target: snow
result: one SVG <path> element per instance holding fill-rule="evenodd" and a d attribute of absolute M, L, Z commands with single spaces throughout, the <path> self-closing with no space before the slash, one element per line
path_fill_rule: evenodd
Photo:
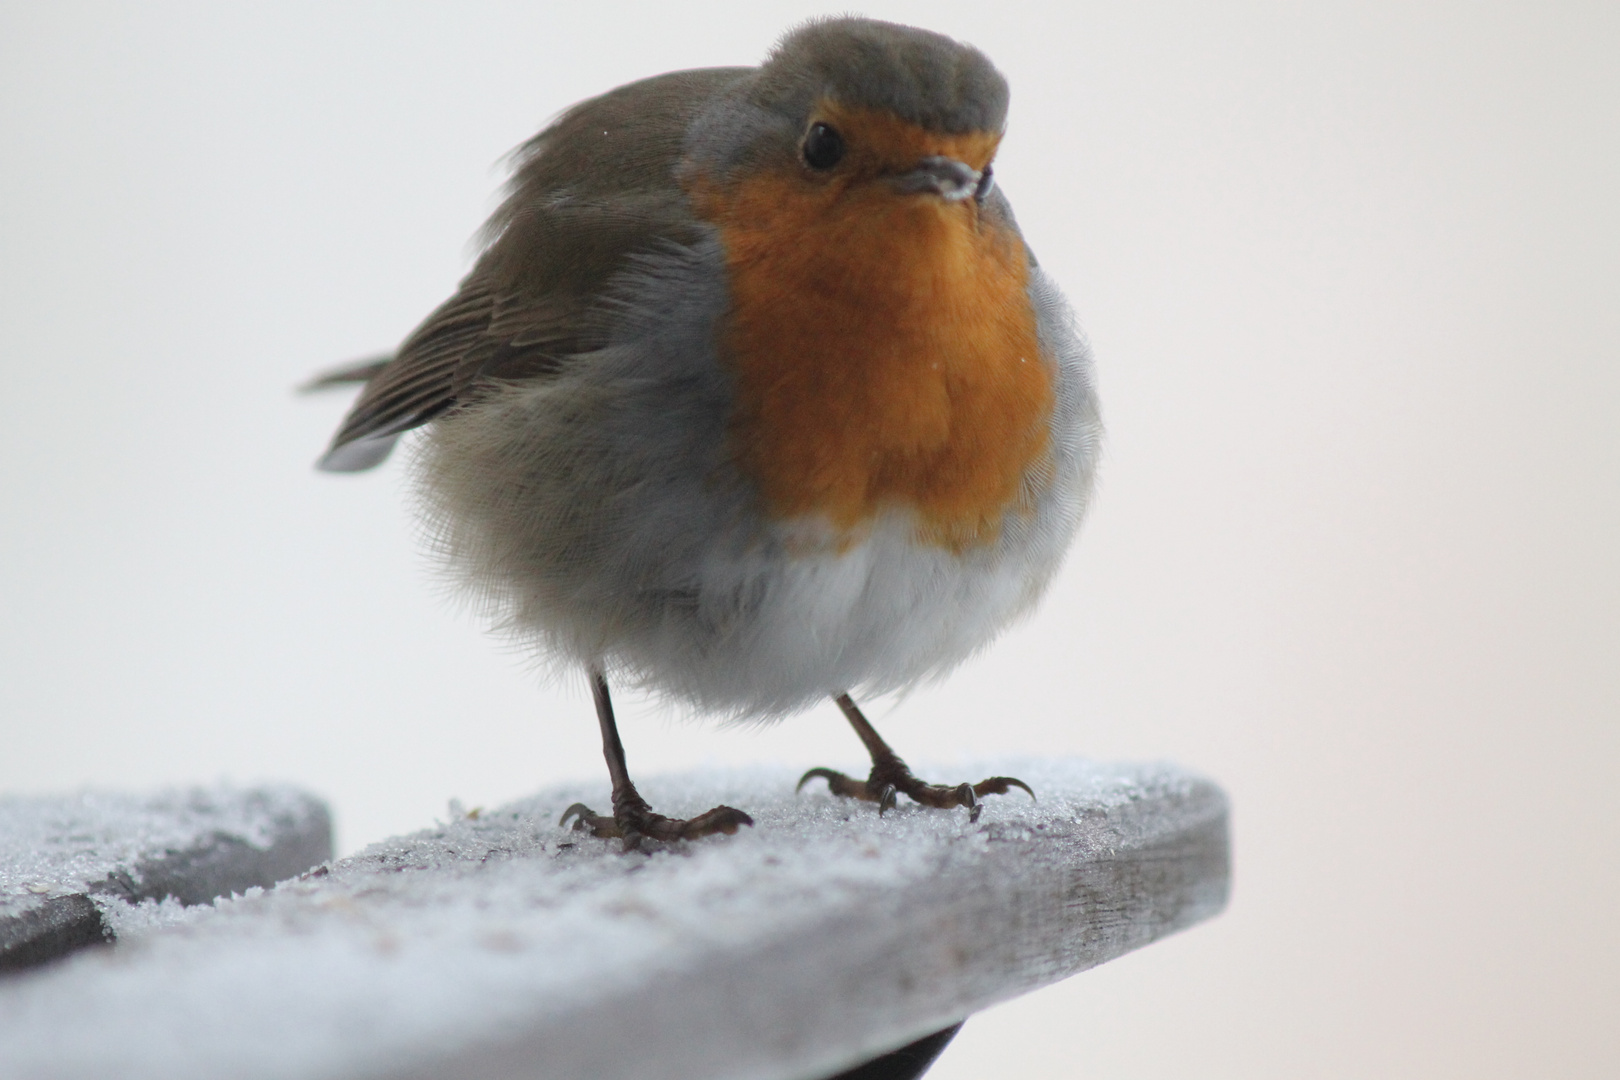
<path fill-rule="evenodd" d="M 257 849 L 268 849 L 288 835 L 324 826 L 325 807 L 306 793 L 291 787 L 238 788 L 222 787 L 167 790 L 152 796 L 89 791 L 63 796 L 0 796 L 0 918 L 15 916 L 46 899 L 95 891 L 117 875 L 139 892 L 142 869 L 175 854 L 206 849 L 221 836 L 234 837 Z"/>
<path fill-rule="evenodd" d="M 269 889 L 191 909 L 150 901 L 119 913 L 119 946 L 0 982 L 0 1076 L 303 1078 L 480 1074 L 588 1077 L 610 1066 L 623 1077 L 759 1075 L 767 1058 L 790 1071 L 884 1049 L 1042 981 L 1050 981 L 1213 913 L 1224 901 L 1224 800 L 1211 784 L 1169 767 L 1022 760 L 983 767 L 1029 780 L 1041 798 L 991 797 L 976 825 L 965 814 L 902 805 L 879 818 L 873 806 L 832 799 L 817 781 L 795 798 L 796 774 L 772 769 L 650 778 L 641 789 L 659 812 L 687 817 L 721 802 L 748 810 L 757 827 L 646 853 L 622 853 L 620 843 L 557 827 L 560 812 L 576 799 L 607 810 L 606 786 L 559 788 L 476 817 L 457 807 L 440 827 L 388 841 Z M 1035 896 L 1028 932 L 1066 933 L 1063 875 L 1040 877 L 1041 851 L 1064 867 L 1104 863 L 1166 830 L 1219 827 L 1219 872 L 1201 870 L 1190 901 L 1106 946 L 1041 957 L 995 926 Z M 49 859 L 8 855 L 2 882 L 65 888 L 70 878 Z M 87 840 L 58 837 L 75 851 L 75 882 L 101 872 L 106 857 Z"/>

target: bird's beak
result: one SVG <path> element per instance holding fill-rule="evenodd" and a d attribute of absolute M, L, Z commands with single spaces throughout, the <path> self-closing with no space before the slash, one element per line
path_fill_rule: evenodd
<path fill-rule="evenodd" d="M 909 194 L 933 193 L 949 202 L 956 202 L 972 197 L 980 185 L 981 173 L 963 162 L 950 157 L 930 156 L 922 158 L 911 171 L 892 177 L 891 183 L 898 192 Z"/>

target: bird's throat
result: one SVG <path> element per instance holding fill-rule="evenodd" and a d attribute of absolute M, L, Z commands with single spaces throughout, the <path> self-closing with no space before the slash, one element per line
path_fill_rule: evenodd
<path fill-rule="evenodd" d="M 731 303 L 721 337 L 723 354 L 735 377 L 736 405 L 729 433 L 739 468 L 757 485 L 769 515 L 778 520 L 821 519 L 846 543 L 887 510 L 913 511 L 921 539 L 958 550 L 994 542 L 1008 513 L 1026 510 L 1050 473 L 1049 425 L 1054 399 L 1052 370 L 1041 353 L 1028 286 L 1029 264 L 1019 236 L 982 220 L 978 207 L 925 196 L 899 196 L 882 184 L 810 187 L 795 175 L 765 175 L 693 197 L 700 213 L 717 226 L 726 252 Z"/>

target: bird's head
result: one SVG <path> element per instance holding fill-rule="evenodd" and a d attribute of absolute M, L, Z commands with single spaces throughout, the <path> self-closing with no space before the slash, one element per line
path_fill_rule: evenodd
<path fill-rule="evenodd" d="M 815 21 L 788 34 L 759 69 L 704 112 L 689 134 L 683 175 L 688 185 L 721 198 L 740 185 L 769 184 L 776 196 L 825 208 L 877 212 L 908 204 L 956 205 L 975 212 L 993 190 L 992 162 L 1003 133 L 1008 99 L 1007 82 L 982 53 L 940 34 L 856 17 Z"/>

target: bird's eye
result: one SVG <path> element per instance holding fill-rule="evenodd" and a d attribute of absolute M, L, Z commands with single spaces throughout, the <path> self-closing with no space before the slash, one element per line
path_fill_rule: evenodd
<path fill-rule="evenodd" d="M 831 169 L 844 157 L 846 146 L 842 136 L 834 129 L 823 123 L 817 123 L 811 126 L 804 140 L 802 151 L 805 162 L 812 168 L 818 170 Z"/>
<path fill-rule="evenodd" d="M 981 173 L 979 181 L 974 193 L 975 200 L 982 203 L 994 188 L 995 184 L 992 165 L 987 164 Z"/>

